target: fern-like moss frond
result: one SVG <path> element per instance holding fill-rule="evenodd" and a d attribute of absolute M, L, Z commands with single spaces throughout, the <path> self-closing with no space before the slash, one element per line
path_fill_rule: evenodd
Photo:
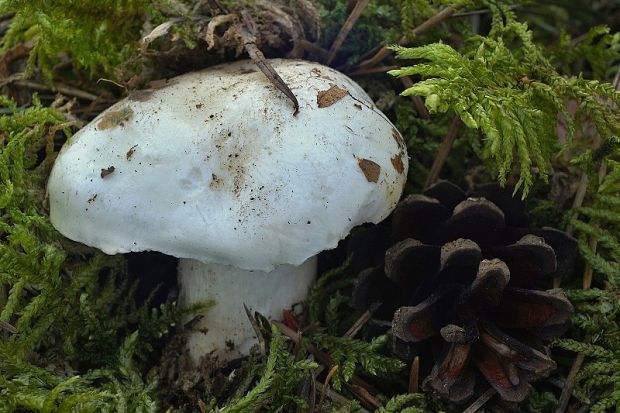
<path fill-rule="evenodd" d="M 533 42 L 531 33 L 525 24 L 517 21 L 513 13 L 505 7 L 492 7 L 494 14 L 492 28 L 488 36 L 474 36 L 462 53 L 446 44 L 436 43 L 414 48 L 395 47 L 398 58 L 424 62 L 389 72 L 396 76 L 420 76 L 422 80 L 404 91 L 402 95 L 416 95 L 425 97 L 426 107 L 433 113 L 454 111 L 467 127 L 480 130 L 484 136 L 484 150 L 494 162 L 499 181 L 504 184 L 514 165 L 518 166 L 520 175 L 516 188 L 522 187 L 524 197 L 532 185 L 536 173 L 545 180 L 552 169 L 551 160 L 560 148 L 556 128 L 559 118 L 567 123 L 570 138 L 574 132 L 576 120 L 587 118 L 593 122 L 603 140 L 612 139 L 620 130 L 620 95 L 611 85 L 581 78 L 569 78 L 560 75 L 546 56 L 544 50 Z M 567 103 L 570 99 L 579 102 L 580 111 L 574 117 L 567 112 Z"/>

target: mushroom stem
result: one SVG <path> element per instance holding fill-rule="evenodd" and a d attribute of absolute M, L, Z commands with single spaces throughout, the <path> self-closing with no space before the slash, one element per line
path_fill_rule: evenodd
<path fill-rule="evenodd" d="M 191 259 L 180 259 L 178 270 L 178 278 L 180 291 L 179 304 L 184 309 L 193 304 L 210 300 L 215 301 L 215 305 L 206 310 L 203 318 L 193 327 L 188 339 L 189 354 L 196 366 L 205 354 L 225 361 L 249 354 L 250 348 L 257 343 L 256 335 L 244 309 L 244 303 L 252 312 L 256 311 L 269 319 L 280 320 L 282 316 L 282 311 L 305 299 L 308 289 L 316 276 L 317 257 L 311 257 L 299 266 L 287 265 L 280 265 L 270 272 L 247 270 L 227 265 L 206 263 Z"/>

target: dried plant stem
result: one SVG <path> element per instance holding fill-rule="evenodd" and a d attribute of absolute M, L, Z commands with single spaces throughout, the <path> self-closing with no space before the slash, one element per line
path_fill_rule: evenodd
<path fill-rule="evenodd" d="M 362 401 L 373 408 L 373 409 L 377 409 L 383 407 L 381 403 L 364 387 L 359 385 L 354 384 L 350 384 L 346 386 Z"/>
<path fill-rule="evenodd" d="M 350 76 L 359 76 L 375 74 L 385 73 L 391 70 L 395 70 L 401 67 L 394 65 L 388 66 L 379 66 L 360 69 L 346 73 Z"/>
<path fill-rule="evenodd" d="M 329 56 L 325 64 L 330 65 L 344 42 L 349 33 L 352 29 L 354 25 L 357 21 L 368 4 L 370 0 L 358 0 L 341 29 L 333 43 L 329 51 Z"/>
<path fill-rule="evenodd" d="M 348 399 L 336 392 L 332 389 L 331 388 L 327 388 L 326 395 L 327 397 L 340 403 L 343 404 L 350 402 Z M 363 408 L 360 408 L 359 411 L 361 413 L 370 413 L 369 411 Z M 318 382 L 316 382 L 320 385 L 322 385 L 322 383 Z"/>
<path fill-rule="evenodd" d="M 566 380 L 562 393 L 561 393 L 556 413 L 564 413 L 568 405 L 575 386 L 575 380 L 584 360 L 584 353 L 579 353 L 576 357 L 572 365 Z M 592 284 L 593 268 L 589 263 L 586 263 L 582 279 L 582 289 L 590 289 Z M 598 174 L 598 183 L 600 184 L 603 180 L 607 171 L 606 163 L 602 161 L 599 167 Z M 598 240 L 591 236 L 589 240 L 589 245 L 592 251 L 596 252 Z M 583 177 L 586 176 L 584 186 L 587 186 L 587 173 L 583 172 L 581 184 L 584 180 Z M 591 343 L 591 336 L 587 335 L 584 340 L 585 343 Z M 596 147 L 600 146 L 600 138 L 597 139 Z M 582 197 L 577 207 L 583 203 L 583 197 Z"/>
<path fill-rule="evenodd" d="M 370 309 L 364 312 L 353 324 L 349 329 L 345 332 L 344 337 L 352 338 L 356 335 L 371 317 L 372 313 Z"/>
<path fill-rule="evenodd" d="M 435 158 L 424 186 L 424 190 L 432 185 L 438 178 L 445 162 L 450 152 L 456 138 L 462 126 L 462 121 L 456 116 L 452 121 L 447 134 L 440 147 Z"/>
<path fill-rule="evenodd" d="M 13 326 L 7 322 L 0 320 L 0 329 L 7 331 L 14 334 L 18 332 L 18 330 Z"/>
<path fill-rule="evenodd" d="M 330 369 L 330 373 L 334 368 L 331 358 L 328 354 L 318 350 L 314 345 L 310 344 L 307 348 L 308 352 L 314 356 L 318 362 L 322 364 L 326 368 Z M 272 321 L 284 335 L 290 338 L 295 343 L 299 343 L 302 336 L 281 322 Z M 353 375 L 350 382 L 350 385 L 364 388 L 368 394 L 373 393 L 378 393 L 378 390 L 368 383 L 356 375 Z M 329 383 L 329 380 L 325 381 Z"/>
<path fill-rule="evenodd" d="M 585 357 L 583 353 L 579 353 L 575 359 L 572 365 L 563 388 L 563 390 L 559 399 L 558 406 L 554 413 L 564 413 L 567 407 L 574 389 L 575 381 L 576 376 L 580 369 L 583 363 Z M 586 342 L 590 343 L 590 337 L 586 337 Z"/>
<path fill-rule="evenodd" d="M 487 402 L 496 394 L 496 390 L 492 387 L 488 389 L 476 400 L 466 409 L 462 413 L 475 413 Z"/>
<path fill-rule="evenodd" d="M 413 29 L 412 34 L 414 36 L 418 36 L 424 33 L 438 25 L 450 17 L 456 12 L 456 8 L 452 7 L 446 7 L 433 16 L 428 19 L 417 27 Z M 375 66 L 388 56 L 389 56 L 391 52 L 387 45 L 383 45 L 376 54 L 370 58 L 359 63 L 355 68 L 359 68 Z M 398 42 L 399 45 L 404 45 L 409 39 L 404 35 Z"/>
<path fill-rule="evenodd" d="M 409 393 L 417 393 L 419 390 L 419 369 L 420 361 L 419 356 L 416 356 L 411 364 L 410 372 L 410 376 L 408 389 Z"/>
<path fill-rule="evenodd" d="M 22 87 L 43 91 L 48 91 L 61 93 L 65 95 L 74 96 L 83 99 L 93 101 L 97 100 L 98 96 L 88 92 L 69 86 L 57 83 L 52 86 L 28 80 L 19 80 L 12 83 L 17 86 Z"/>
<path fill-rule="evenodd" d="M 302 49 L 307 51 L 316 55 L 320 58 L 325 61 L 329 58 L 329 51 L 328 51 L 313 43 L 312 43 L 305 39 L 300 39 L 298 43 Z"/>

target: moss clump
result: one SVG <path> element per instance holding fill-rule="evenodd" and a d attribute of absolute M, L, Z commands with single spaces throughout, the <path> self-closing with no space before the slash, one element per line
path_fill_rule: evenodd
<path fill-rule="evenodd" d="M 21 42 L 33 42 L 28 64 L 29 73 L 36 67 L 40 69 L 45 77 L 52 79 L 52 68 L 61 61 L 61 54 L 66 53 L 76 67 L 86 70 L 92 76 L 114 76 L 115 69 L 123 64 L 137 49 L 137 45 L 143 25 L 148 17 L 156 24 L 158 15 L 156 7 L 163 1 L 135 0 L 83 0 L 79 1 L 63 0 L 36 0 L 30 1 L 2 0 L 0 4 L 0 14 L 15 12 L 10 28 L 2 40 L 2 47 L 5 51 Z"/>

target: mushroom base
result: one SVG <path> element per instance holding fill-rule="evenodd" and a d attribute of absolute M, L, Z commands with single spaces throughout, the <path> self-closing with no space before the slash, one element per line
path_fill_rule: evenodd
<path fill-rule="evenodd" d="M 244 309 L 244 303 L 252 312 L 256 311 L 269 319 L 281 320 L 283 309 L 288 309 L 305 299 L 308 289 L 316 277 L 317 257 L 311 257 L 299 266 L 282 265 L 269 272 L 246 270 L 226 265 L 205 263 L 191 259 L 180 259 L 178 272 L 180 293 L 179 304 L 184 309 L 196 303 L 213 300 L 215 305 L 206 310 L 203 318 L 194 326 L 188 340 L 188 351 L 196 366 L 205 355 L 224 361 L 247 355 L 251 347 L 257 343 L 257 338 Z"/>

